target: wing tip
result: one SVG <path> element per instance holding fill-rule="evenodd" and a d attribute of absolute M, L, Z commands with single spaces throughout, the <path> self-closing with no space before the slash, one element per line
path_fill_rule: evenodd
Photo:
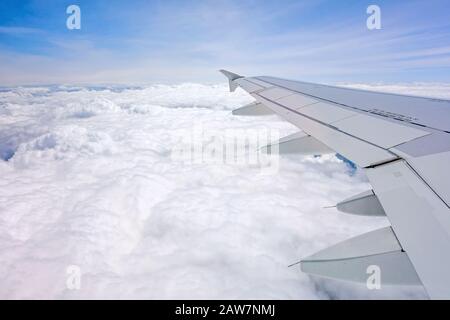
<path fill-rule="evenodd" d="M 233 81 L 244 77 L 240 75 L 223 69 L 222 69 L 218 71 L 220 72 L 226 76 L 229 82 L 229 88 L 230 92 L 234 92 L 236 90 L 237 86 L 237 84 Z"/>
<path fill-rule="evenodd" d="M 219 72 L 220 72 L 228 78 L 228 80 L 232 81 L 241 78 L 243 78 L 244 77 L 240 75 L 229 71 L 224 69 L 220 69 Z"/>

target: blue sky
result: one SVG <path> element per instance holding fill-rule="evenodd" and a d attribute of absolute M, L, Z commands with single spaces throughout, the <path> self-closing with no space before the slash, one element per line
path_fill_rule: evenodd
<path fill-rule="evenodd" d="M 124 84 L 198 82 L 218 82 L 223 80 L 216 70 L 224 68 L 246 75 L 270 75 L 325 83 L 365 82 L 450 82 L 450 5 L 447 0 L 371 0 L 310 0 L 298 1 L 242 0 L 151 1 L 135 0 L 121 1 L 109 0 L 87 1 L 1 0 L 0 5 L 0 85 L 68 83 L 91 84 L 119 83 Z M 71 3 L 81 7 L 81 30 L 67 30 L 66 25 L 66 9 Z M 381 8 L 382 30 L 368 30 L 366 26 L 367 6 L 375 4 Z"/>

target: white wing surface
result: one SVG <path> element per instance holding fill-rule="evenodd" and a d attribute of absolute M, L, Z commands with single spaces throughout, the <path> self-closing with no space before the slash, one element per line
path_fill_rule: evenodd
<path fill-rule="evenodd" d="M 435 99 L 374 92 L 287 80 L 264 76 L 258 77 L 244 77 L 227 71 L 220 70 L 228 78 L 231 92 L 239 86 L 255 98 L 255 103 L 234 114 L 258 115 L 275 113 L 302 130 L 301 135 L 288 140 L 296 144 L 295 149 L 306 147 L 304 154 L 313 154 L 316 146 L 319 152 L 333 150 L 354 162 L 366 172 L 373 189 L 343 201 L 336 208 L 347 213 L 377 216 L 386 215 L 391 224 L 391 228 L 381 229 L 346 241 L 302 260 L 302 270 L 312 274 L 355 281 L 365 281 L 367 268 L 374 265 L 380 268 L 382 282 L 386 284 L 423 284 L 431 298 L 450 298 L 450 162 L 450 101 Z M 288 150 L 294 149 L 290 144 Z"/>

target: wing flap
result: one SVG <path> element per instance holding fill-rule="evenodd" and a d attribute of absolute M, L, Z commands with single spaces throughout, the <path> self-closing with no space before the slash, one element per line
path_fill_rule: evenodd
<path fill-rule="evenodd" d="M 332 127 L 306 117 L 298 113 L 289 110 L 281 106 L 258 95 L 252 95 L 259 101 L 287 120 L 323 143 L 331 149 L 336 151 L 345 157 L 353 161 L 362 167 L 372 166 L 377 164 L 394 160 L 398 157 L 388 151 L 341 132 Z"/>
<path fill-rule="evenodd" d="M 377 197 L 374 193 L 373 190 L 369 190 L 339 202 L 336 206 L 337 209 L 342 212 L 351 214 L 367 216 L 387 216 Z"/>
<path fill-rule="evenodd" d="M 332 104 L 320 102 L 315 104 L 310 105 L 299 108 L 296 110 L 300 113 L 327 124 L 331 124 L 337 121 L 345 119 L 350 117 L 354 117 L 358 115 L 357 113 L 341 108 L 332 105 Z"/>
<path fill-rule="evenodd" d="M 246 91 L 250 93 L 255 93 L 253 92 L 264 90 L 265 88 L 250 81 L 242 78 L 240 78 L 238 79 L 233 81 L 233 83 L 236 83 Z"/>
<path fill-rule="evenodd" d="M 267 99 L 272 100 L 277 100 L 294 94 L 293 92 L 285 89 L 274 87 L 266 89 L 265 90 L 260 92 L 259 95 Z"/>
<path fill-rule="evenodd" d="M 335 126 L 340 130 L 349 134 L 357 136 L 362 139 L 377 145 L 383 148 L 388 149 L 400 144 L 425 136 L 431 134 L 429 132 L 399 124 L 380 119 L 365 115 L 358 114 L 357 116 L 340 120 L 333 124 Z"/>
<path fill-rule="evenodd" d="M 247 105 L 234 110 L 232 112 L 233 115 L 244 116 L 255 116 L 272 115 L 275 113 L 270 109 L 266 107 L 263 104 L 256 102 Z"/>
<path fill-rule="evenodd" d="M 273 85 L 266 82 L 260 80 L 256 78 L 248 78 L 246 79 L 253 83 L 264 88 L 274 87 L 273 86 Z"/>
<path fill-rule="evenodd" d="M 297 110 L 303 107 L 307 106 L 312 105 L 319 102 L 317 99 L 313 99 L 309 97 L 303 95 L 297 94 L 294 94 L 278 99 L 277 102 L 282 105 L 285 106 L 290 109 Z"/>
<path fill-rule="evenodd" d="M 366 169 L 366 173 L 397 235 L 427 290 L 428 294 L 433 298 L 448 298 L 450 294 L 450 275 L 449 271 L 450 261 L 450 214 L 447 206 L 409 166 L 404 160 L 400 160 L 374 168 Z"/>
<path fill-rule="evenodd" d="M 407 162 L 413 167 L 416 172 L 420 173 L 421 177 L 427 182 L 446 204 L 450 207 L 450 172 L 449 168 L 450 164 L 450 151 L 441 153 L 429 155 L 418 158 L 407 159 Z"/>
<path fill-rule="evenodd" d="M 370 256 L 338 260 L 316 261 L 306 261 L 301 264 L 301 270 L 306 273 L 327 278 L 337 279 L 361 283 L 366 283 L 369 279 L 373 266 L 379 268 L 381 277 L 380 285 L 422 285 L 422 284 L 415 271 L 405 252 L 397 251 L 398 252 L 384 253 Z"/>
<path fill-rule="evenodd" d="M 283 138 L 279 141 L 265 147 L 261 148 L 261 151 L 269 154 L 271 153 L 288 154 L 311 155 L 320 155 L 332 153 L 334 152 L 325 145 L 313 137 L 306 134 L 302 132 L 299 132 Z"/>
<path fill-rule="evenodd" d="M 402 251 L 402 248 L 395 235 L 391 227 L 388 227 L 370 232 L 342 242 L 319 252 L 301 261 L 301 268 L 303 272 L 324 277 L 364 283 L 368 280 L 373 266 L 378 267 L 381 284 L 396 285 L 421 285 L 420 280 L 406 253 Z"/>

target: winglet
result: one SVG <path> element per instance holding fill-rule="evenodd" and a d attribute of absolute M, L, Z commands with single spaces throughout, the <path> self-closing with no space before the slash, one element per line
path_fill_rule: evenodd
<path fill-rule="evenodd" d="M 229 81 L 229 84 L 230 92 L 234 92 L 237 87 L 237 84 L 233 81 L 240 78 L 243 78 L 243 76 L 227 71 L 228 70 L 223 70 L 218 70 L 227 77 Z"/>

